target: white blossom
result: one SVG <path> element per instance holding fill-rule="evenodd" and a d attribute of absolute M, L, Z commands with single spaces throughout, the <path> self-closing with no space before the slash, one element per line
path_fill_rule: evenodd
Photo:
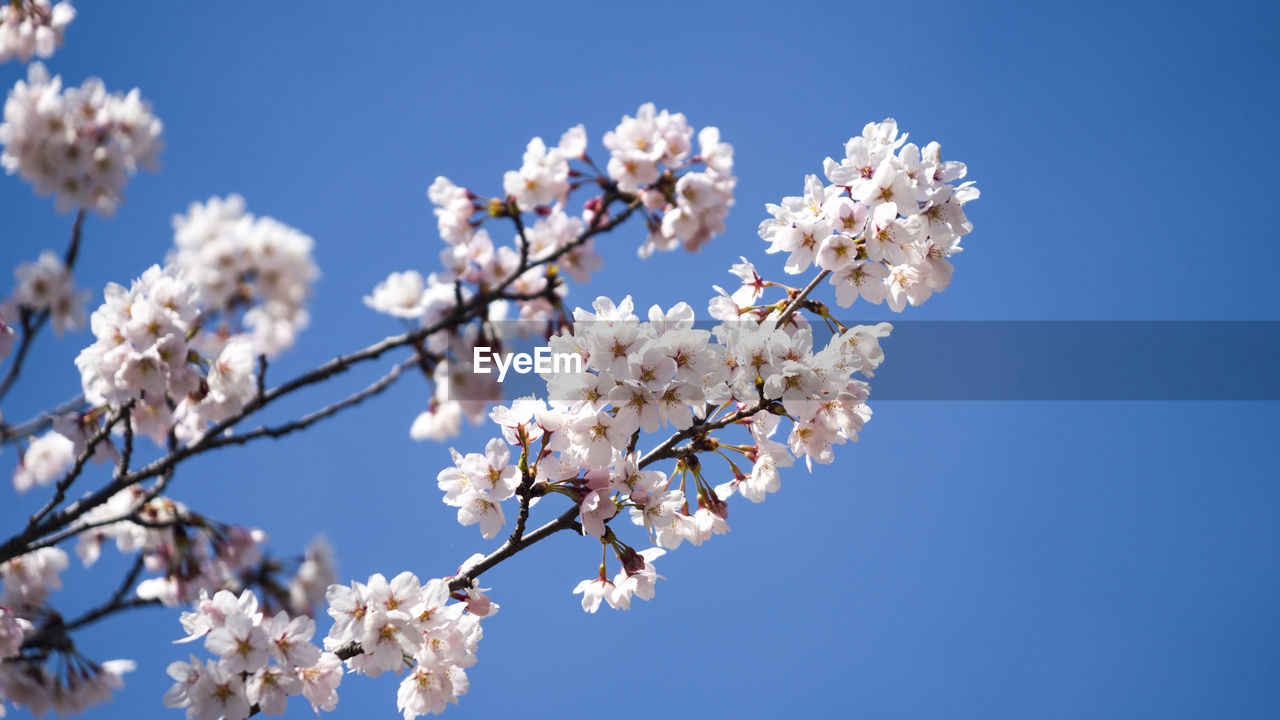
<path fill-rule="evenodd" d="M 123 186 L 139 166 L 154 171 L 158 166 L 157 158 L 163 144 L 160 138 L 162 126 L 136 88 L 126 95 L 107 92 L 100 79 L 88 79 L 78 88 L 63 89 L 60 76 L 50 77 L 43 64 L 32 63 L 26 81 L 19 80 L 10 92 L 4 108 L 4 121 L 0 126 L 0 143 L 5 146 L 0 161 L 8 174 L 16 173 L 34 185 L 37 195 L 55 194 L 58 211 L 65 212 L 76 207 L 90 208 L 110 217 L 123 200 Z"/>
<path fill-rule="evenodd" d="M 14 57 L 25 63 L 35 56 L 49 58 L 63 42 L 66 27 L 75 18 L 76 12 L 69 1 L 65 1 L 54 4 L 49 0 L 15 0 L 0 6 L 0 64 Z"/>
<path fill-rule="evenodd" d="M 57 432 L 49 432 L 32 441 L 21 457 L 13 476 L 13 484 L 18 493 L 22 493 L 37 485 L 46 485 L 58 478 L 69 468 L 75 459 L 75 447 L 73 442 Z"/>

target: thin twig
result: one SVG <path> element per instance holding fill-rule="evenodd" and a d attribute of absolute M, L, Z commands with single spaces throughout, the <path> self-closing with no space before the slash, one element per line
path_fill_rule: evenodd
<path fill-rule="evenodd" d="M 88 624 L 122 607 L 126 597 L 132 593 L 135 584 L 145 566 L 145 558 L 140 552 L 132 567 L 109 600 L 101 606 L 89 611 L 64 625 L 64 629 L 69 631 Z M 156 604 L 160 600 L 146 600 L 138 604 Z"/>
<path fill-rule="evenodd" d="M 95 452 L 98 444 L 107 438 L 115 424 L 130 414 L 135 401 L 130 400 L 110 417 L 101 429 L 88 439 L 85 448 L 75 460 L 73 465 L 56 485 L 54 497 L 49 500 L 40 510 L 29 518 L 27 529 L 31 531 L 55 508 L 65 500 L 66 492 L 79 475 L 85 465 Z"/>
<path fill-rule="evenodd" d="M 457 591 L 470 587 L 476 578 L 489 569 L 526 548 L 562 530 L 572 529 L 580 530 L 580 525 L 575 519 L 580 511 L 576 505 L 568 509 L 555 519 L 527 534 L 518 540 L 509 539 L 499 548 L 462 573 L 449 580 L 449 591 Z"/>
<path fill-rule="evenodd" d="M 520 258 L 516 274 L 517 276 L 523 274 L 529 267 L 529 243 L 526 235 L 526 231 L 521 214 L 521 211 L 513 199 L 509 204 L 512 211 L 511 216 L 517 230 L 518 236 L 520 240 Z"/>
<path fill-rule="evenodd" d="M 49 318 L 49 310 L 38 311 L 33 317 L 28 309 L 24 307 L 20 311 L 20 324 L 22 332 L 17 351 L 13 354 L 11 364 L 4 378 L 0 383 L 0 400 L 4 397 L 16 381 L 30 349 L 34 339 Z"/>
<path fill-rule="evenodd" d="M 403 370 L 416 364 L 418 360 L 415 356 L 393 367 L 389 373 L 359 392 L 296 420 L 279 426 L 271 427 L 263 426 L 241 434 L 223 436 L 212 443 L 208 449 L 226 446 L 241 445 L 260 437 L 278 438 L 307 427 L 322 419 L 333 415 L 341 410 L 355 405 L 383 391 L 396 381 Z"/>
<path fill-rule="evenodd" d="M 76 262 L 81 241 L 83 223 L 86 216 L 86 210 L 82 207 L 77 213 L 73 226 L 71 238 L 68 246 L 64 254 L 63 262 L 69 272 Z"/>
<path fill-rule="evenodd" d="M 24 553 L 55 546 L 63 541 L 89 531 L 124 522 L 128 522 L 145 526 L 145 522 L 139 522 L 137 515 L 149 502 L 157 497 L 163 492 L 173 475 L 175 469 L 171 468 L 160 476 L 155 485 L 146 491 L 141 496 L 128 511 L 117 516 L 92 522 L 71 526 L 32 543 Z"/>
<path fill-rule="evenodd" d="M 801 291 L 792 299 L 784 309 L 775 322 L 775 327 L 781 327 L 800 305 L 809 294 L 816 288 L 819 283 L 831 274 L 831 270 L 823 270 Z"/>
<path fill-rule="evenodd" d="M 130 597 L 134 586 L 144 567 L 144 557 L 140 554 L 120 584 L 107 601 L 70 621 L 58 621 L 40 628 L 37 632 L 26 639 L 22 645 L 23 649 L 45 648 L 60 644 L 66 640 L 66 633 L 123 610 L 160 604 L 160 599 L 145 599 L 134 596 Z"/>
<path fill-rule="evenodd" d="M 523 537 L 527 522 L 532 498 L 532 490 L 534 478 L 534 473 L 527 467 L 527 463 L 523 463 L 521 471 L 522 476 L 520 484 L 517 490 L 520 505 L 514 530 L 509 540 L 513 542 L 519 542 Z"/>

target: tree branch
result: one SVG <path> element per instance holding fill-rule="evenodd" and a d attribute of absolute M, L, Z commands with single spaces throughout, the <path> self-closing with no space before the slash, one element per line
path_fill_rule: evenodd
<path fill-rule="evenodd" d="M 808 295 L 816 288 L 819 283 L 831 274 L 831 270 L 822 270 L 809 284 L 792 299 L 784 309 L 775 322 L 775 327 L 781 327 L 789 318 L 801 304 Z"/>
<path fill-rule="evenodd" d="M 22 649 L 40 649 L 69 644 L 67 633 L 118 612 L 132 608 L 159 605 L 159 599 L 145 599 L 131 596 L 133 587 L 144 568 L 144 557 L 140 554 L 116 590 L 107 601 L 70 621 L 64 621 L 56 617 L 23 642 Z"/>
<path fill-rule="evenodd" d="M 54 497 L 49 500 L 40 510 L 29 518 L 26 532 L 31 532 L 50 512 L 65 500 L 66 492 L 79 475 L 85 465 L 95 452 L 97 445 L 103 441 L 110 433 L 113 427 L 122 419 L 129 418 L 135 401 L 130 400 L 113 414 L 99 431 L 89 438 L 85 448 L 75 460 L 73 465 L 56 485 Z"/>
<path fill-rule="evenodd" d="M 456 591 L 468 588 L 483 573 L 510 557 L 530 546 L 560 531 L 570 529 L 581 530 L 581 526 L 575 519 L 579 512 L 579 508 L 575 505 L 565 511 L 558 517 L 519 539 L 510 538 L 496 550 L 449 581 L 449 590 Z"/>
<path fill-rule="evenodd" d="M 241 434 L 223 436 L 209 445 L 207 449 L 235 445 L 242 445 L 261 437 L 278 438 L 307 427 L 344 409 L 358 404 L 365 400 L 382 392 L 395 382 L 403 370 L 416 364 L 418 360 L 416 355 L 392 367 L 390 372 L 364 389 L 350 396 L 291 422 L 279 426 L 271 427 L 263 426 Z"/>
<path fill-rule="evenodd" d="M 500 283 L 478 294 L 459 306 L 448 316 L 430 325 L 388 338 L 347 355 L 340 356 L 257 396 L 240 411 L 212 426 L 201 439 L 188 446 L 175 448 L 165 456 L 145 466 L 116 479 L 61 511 L 44 513 L 37 522 L 0 545 L 0 563 L 28 552 L 34 540 L 50 535 L 67 526 L 90 510 L 103 504 L 122 489 L 169 471 L 185 459 L 222 445 L 240 443 L 223 440 L 220 436 L 243 420 L 280 398 L 341 373 L 360 363 L 375 360 L 393 349 L 413 344 L 437 332 L 456 327 L 480 316 L 490 303 L 502 297 L 505 290 L 518 279 L 520 273 L 513 273 Z M 607 187 L 601 214 L 613 200 L 627 200 L 627 206 L 604 222 L 594 222 L 576 238 L 546 257 L 530 263 L 529 268 L 551 263 L 585 243 L 596 235 L 613 229 L 623 222 L 641 206 L 641 198 L 618 193 L 613 187 Z M 335 409 L 330 414 L 356 403 L 351 403 Z"/>

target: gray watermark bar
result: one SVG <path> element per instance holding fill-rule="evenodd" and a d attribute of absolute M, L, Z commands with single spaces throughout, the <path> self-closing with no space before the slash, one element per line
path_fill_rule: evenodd
<path fill-rule="evenodd" d="M 891 334 L 879 341 L 886 357 L 873 378 L 866 378 L 871 385 L 871 400 L 899 400 L 1280 401 L 1280 321 L 896 321 Z M 502 352 L 538 358 L 538 349 L 546 347 L 545 329 L 512 321 L 496 324 Z M 493 400 L 494 376 L 478 377 L 463 366 L 445 390 L 453 400 Z M 545 380 L 536 373 L 508 372 L 497 387 L 506 400 L 525 395 L 570 401 L 574 398 L 549 398 Z M 821 323 L 812 326 L 814 350 L 822 349 L 836 334 Z M 710 332 L 719 322 L 698 320 L 693 328 Z M 461 345 L 454 351 L 471 359 L 474 347 Z M 841 320 L 849 328 L 860 322 Z"/>
<path fill-rule="evenodd" d="M 892 335 L 881 342 L 887 358 L 872 381 L 872 398 L 892 400 L 1109 400 L 1136 401 L 1169 400 L 1219 401 L 1226 400 L 1280 400 L 1280 322 L 1105 321 L 1005 322 L 895 322 Z"/>

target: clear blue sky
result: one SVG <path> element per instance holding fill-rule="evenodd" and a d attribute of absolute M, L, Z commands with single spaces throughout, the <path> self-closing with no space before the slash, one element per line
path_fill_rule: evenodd
<path fill-rule="evenodd" d="M 639 305 L 703 299 L 740 253 L 781 274 L 754 233 L 766 203 L 801 191 L 802 179 L 867 122 L 894 115 L 914 139 L 940 141 L 947 156 L 965 161 L 983 191 L 952 288 L 905 318 L 983 320 L 1278 320 L 1271 188 L 1277 164 L 1277 8 L 1271 4 L 1091 3 L 812 3 L 636 4 L 432 3 L 84 3 L 51 67 L 70 83 L 97 74 L 114 90 L 140 86 L 166 124 L 162 174 L 135 177 L 117 219 L 87 221 L 78 282 L 98 294 L 105 281 L 127 282 L 169 249 L 171 215 L 215 194 L 243 193 L 252 212 L 273 216 L 315 236 L 320 269 L 311 328 L 270 373 L 277 380 L 398 329 L 359 301 L 390 270 L 433 269 L 440 246 L 424 190 L 437 174 L 494 193 L 532 135 L 551 138 L 582 121 L 599 156 L 601 135 L 644 101 L 685 113 L 735 145 L 739 190 L 727 233 L 697 256 L 670 254 L 637 265 L 638 227 L 603 242 L 605 270 L 570 300 L 631 293 Z M 733 504 L 731 534 L 663 558 L 657 598 L 623 613 L 582 614 L 571 588 L 593 570 L 594 543 L 560 536 L 485 576 L 503 610 L 487 623 L 469 693 L 453 718 L 605 713 L 615 716 L 950 718 L 1280 717 L 1280 484 L 1276 402 L 879 402 L 861 442 L 810 476 L 794 469 L 764 505 Z M 172 494 L 212 516 L 268 529 L 276 552 L 290 554 L 322 530 L 336 546 L 344 579 L 411 569 L 423 577 L 448 574 L 469 554 L 495 546 L 456 524 L 433 482 L 447 449 L 408 441 L 408 425 L 426 401 L 423 382 L 409 378 L 379 400 L 290 442 L 235 450 L 182 466 Z M 140 660 L 125 689 L 98 717 L 182 717 L 161 707 L 166 662 L 185 658 L 176 612 L 154 609 L 82 634 L 89 655 Z M 16 178 L 0 178 L 0 268 L 64 244 L 71 222 Z M 8 400 L 11 417 L 74 393 L 80 337 L 36 348 L 29 384 Z M 395 680 L 347 677 L 334 718 L 395 718 Z M 54 598 L 72 611 L 89 600 L 77 594 L 112 583 L 124 562 L 102 562 Z M 362 375 L 302 397 L 291 409 L 313 408 L 366 380 Z M 10 528 L 32 505 L 0 494 L 0 521 Z M 1186 383 L 1216 348 L 1187 345 Z M 13 62 L 0 68 L 6 88 L 23 73 Z M 478 451 L 485 436 L 471 432 L 456 447 Z M 296 698 L 288 717 L 310 717 L 310 707 Z"/>

